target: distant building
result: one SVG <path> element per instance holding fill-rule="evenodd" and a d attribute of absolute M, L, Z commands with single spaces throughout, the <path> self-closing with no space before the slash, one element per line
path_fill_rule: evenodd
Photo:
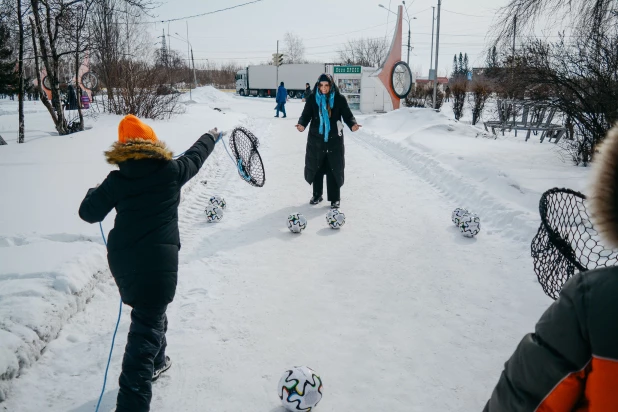
<path fill-rule="evenodd" d="M 438 77 L 437 80 L 438 82 L 438 86 L 439 90 L 444 91 L 444 89 L 449 82 L 449 79 L 446 77 Z M 428 79 L 429 78 L 417 78 L 416 80 L 416 84 L 422 86 L 430 85 L 432 86 L 433 85 L 433 81 Z"/>

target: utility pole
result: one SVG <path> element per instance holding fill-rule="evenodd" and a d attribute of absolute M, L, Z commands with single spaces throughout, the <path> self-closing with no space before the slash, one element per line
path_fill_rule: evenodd
<path fill-rule="evenodd" d="M 196 74 L 194 62 L 192 46 L 191 49 L 191 57 L 193 69 L 194 79 L 195 88 L 197 88 L 197 85 Z"/>
<path fill-rule="evenodd" d="M 436 80 L 434 81 L 433 100 L 433 109 L 436 110 L 437 95 L 438 73 L 439 47 L 440 23 L 441 1 L 442 0 L 438 0 L 438 9 L 437 22 L 436 43 L 435 66 L 435 72 Z"/>
<path fill-rule="evenodd" d="M 279 65 L 277 62 L 276 69 L 276 79 L 275 90 L 277 90 L 279 85 L 278 78 Z M 277 56 L 277 60 L 279 56 L 279 42 L 277 39 L 277 50 L 276 52 Z"/>
<path fill-rule="evenodd" d="M 186 20 L 186 25 L 187 39 L 188 57 L 188 59 L 190 58 L 189 51 L 190 51 L 189 34 L 188 24 L 188 20 Z M 190 98 L 192 101 L 192 90 L 190 86 L 189 85 L 190 93 Z M 187 60 L 187 67 L 190 67 L 190 63 L 189 60 Z"/>
<path fill-rule="evenodd" d="M 409 67 L 409 60 L 411 48 L 411 22 L 410 17 L 408 11 L 408 7 L 410 6 L 406 6 L 406 4 L 405 0 L 403 0 L 402 3 L 406 12 L 407 17 L 408 29 L 408 42 L 407 49 L 408 47 L 407 59 L 407 63 Z M 413 18 L 416 19 L 416 18 L 417 17 Z"/>
<path fill-rule="evenodd" d="M 410 22 L 408 22 L 409 27 L 408 34 L 408 42 L 407 63 L 409 67 L 410 49 L 410 43 L 411 35 L 410 26 Z"/>
<path fill-rule="evenodd" d="M 435 16 L 435 6 L 433 6 L 432 9 L 433 9 L 432 22 L 432 28 L 431 47 L 431 54 L 430 59 L 431 57 L 430 70 L 433 66 L 433 52 L 434 40 L 434 36 Z"/>

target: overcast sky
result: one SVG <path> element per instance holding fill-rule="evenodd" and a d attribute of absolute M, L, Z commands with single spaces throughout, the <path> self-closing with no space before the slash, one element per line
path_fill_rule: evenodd
<path fill-rule="evenodd" d="M 394 29 L 395 16 L 377 5 L 381 3 L 395 12 L 400 1 L 390 0 L 265 0 L 234 9 L 200 17 L 184 19 L 186 17 L 244 3 L 252 0 L 168 0 L 154 11 L 156 17 L 152 20 L 183 19 L 177 21 L 149 25 L 153 38 L 161 35 L 163 29 L 186 38 L 186 21 L 189 27 L 189 39 L 193 46 L 196 64 L 200 61 L 222 62 L 233 61 L 242 65 L 257 64 L 268 60 L 276 50 L 277 40 L 281 40 L 280 47 L 285 33 L 289 30 L 304 39 L 307 59 L 328 62 L 336 61 L 338 49 L 349 39 L 387 37 L 390 44 Z M 468 52 L 472 66 L 482 66 L 484 61 L 483 52 L 488 40 L 487 35 L 497 9 L 508 0 L 442 0 L 439 69 L 441 75 L 452 67 L 453 54 L 461 52 Z M 430 64 L 432 22 L 432 6 L 437 6 L 437 0 L 407 0 L 411 23 L 412 52 L 410 56 L 410 65 L 413 70 L 422 72 L 426 77 Z M 187 47 L 185 42 L 171 38 L 171 47 L 186 54 Z M 402 57 L 406 60 L 406 50 L 408 26 L 404 20 Z"/>

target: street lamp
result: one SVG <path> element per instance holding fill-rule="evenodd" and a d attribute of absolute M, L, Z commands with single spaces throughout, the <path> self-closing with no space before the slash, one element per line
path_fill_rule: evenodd
<path fill-rule="evenodd" d="M 402 1 L 405 11 L 406 9 L 407 19 L 404 16 L 403 18 L 408 24 L 408 38 L 407 51 L 408 49 L 407 58 L 407 63 L 409 67 L 410 48 L 411 49 L 410 43 L 411 39 L 410 18 L 407 8 L 405 8 L 405 1 Z M 393 14 L 397 15 L 398 14 L 394 12 L 382 4 L 377 5 L 384 9 Z M 415 20 L 418 18 L 414 17 L 411 19 Z"/>
<path fill-rule="evenodd" d="M 194 77 L 194 85 L 196 89 L 197 87 L 197 82 L 196 77 L 195 66 L 193 57 L 193 53 L 192 46 L 188 40 L 189 39 L 185 39 L 180 35 L 176 32 L 175 33 L 179 38 L 179 40 L 181 40 L 187 43 L 188 47 L 188 59 L 192 64 L 193 71 Z M 190 99 L 192 99 L 192 91 L 190 87 Z M 190 53 L 189 55 L 189 51 L 190 49 Z M 188 27 L 187 30 L 188 32 Z"/>

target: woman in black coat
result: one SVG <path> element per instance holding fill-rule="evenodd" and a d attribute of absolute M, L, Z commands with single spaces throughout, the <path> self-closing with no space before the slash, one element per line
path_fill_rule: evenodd
<path fill-rule="evenodd" d="M 122 364 L 116 412 L 145 412 L 149 410 L 152 393 L 151 383 L 172 365 L 169 357 L 165 355 L 167 322 L 166 312 L 167 306 L 174 298 L 177 283 L 178 255 L 181 246 L 178 225 L 178 208 L 182 186 L 195 176 L 214 148 L 217 134 L 216 128 L 204 135 L 176 161 L 165 144 L 158 140 L 153 130 L 134 116 L 128 115 L 119 124 L 119 139 L 106 154 L 108 163 L 117 165 L 119 169 L 111 172 L 99 186 L 89 190 L 79 209 L 79 216 L 88 223 L 101 222 L 114 207 L 117 212 L 113 229 L 109 233 L 107 245 L 109 267 L 118 287 L 123 302 L 132 307 L 130 328 Z"/>
<path fill-rule="evenodd" d="M 299 132 L 303 132 L 310 123 L 306 152 L 304 173 L 306 182 L 313 185 L 313 195 L 309 204 L 317 204 L 323 200 L 323 181 L 326 174 L 327 180 L 328 201 L 331 201 L 331 208 L 340 208 L 340 188 L 344 183 L 345 151 L 342 119 L 352 132 L 356 132 L 361 127 L 356 121 L 349 107 L 347 100 L 339 91 L 329 75 L 322 74 L 318 80 L 313 92 L 306 101 L 304 109 L 296 127 Z"/>

